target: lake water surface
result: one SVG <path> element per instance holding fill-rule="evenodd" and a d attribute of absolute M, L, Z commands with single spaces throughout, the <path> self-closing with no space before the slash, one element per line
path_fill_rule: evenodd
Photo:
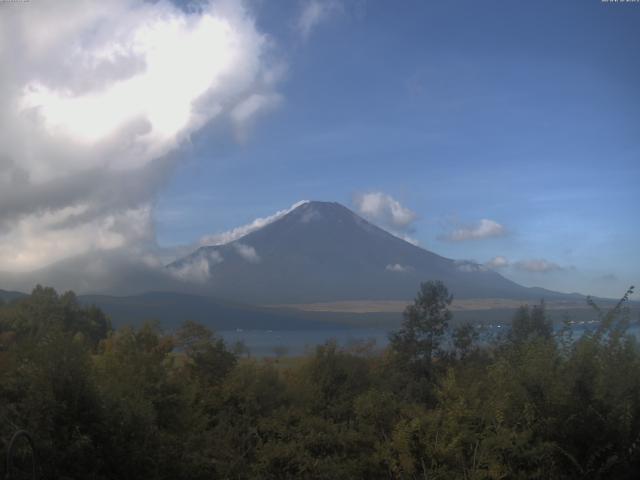
<path fill-rule="evenodd" d="M 330 340 L 335 340 L 342 348 L 365 342 L 373 342 L 376 349 L 382 349 L 387 346 L 390 329 L 379 328 L 341 328 L 314 330 L 233 330 L 219 332 L 228 344 L 232 345 L 241 340 L 248 349 L 251 355 L 256 357 L 275 356 L 292 356 L 301 355 L 313 351 L 317 345 L 320 345 Z M 506 333 L 510 327 L 506 324 L 484 325 L 482 333 L 483 338 L 489 338 Z M 597 323 L 572 324 L 574 338 L 578 337 L 587 331 L 597 328 Z M 629 332 L 640 339 L 640 327 L 636 324 L 629 328 Z"/>

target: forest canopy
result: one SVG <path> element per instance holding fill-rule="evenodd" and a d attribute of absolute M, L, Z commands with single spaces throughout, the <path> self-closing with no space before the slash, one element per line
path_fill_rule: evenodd
<path fill-rule="evenodd" d="M 330 341 L 304 357 L 256 359 L 231 346 L 204 325 L 186 321 L 176 331 L 166 332 L 155 322 L 113 330 L 108 317 L 95 307 L 81 306 L 72 292 L 59 294 L 51 288 L 37 287 L 30 296 L 0 304 L 0 473 L 4 474 L 7 443 L 14 432 L 23 428 L 32 434 L 37 451 L 39 475 L 52 479 L 271 479 L 388 479 L 639 478 L 640 466 L 640 351 L 636 338 L 627 331 L 631 318 L 625 307 L 632 288 L 612 310 L 599 312 L 598 326 L 576 338 L 570 328 L 554 328 L 547 319 L 544 304 L 519 308 L 507 335 L 481 340 L 474 325 L 449 326 L 451 297 L 442 282 L 423 283 L 413 304 L 407 307 L 402 328 L 390 334 L 390 344 L 382 353 L 362 345 L 343 348 Z"/>

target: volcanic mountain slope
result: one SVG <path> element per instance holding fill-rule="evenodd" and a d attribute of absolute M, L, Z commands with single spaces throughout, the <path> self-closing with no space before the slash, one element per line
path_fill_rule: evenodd
<path fill-rule="evenodd" d="M 360 299 L 383 300 L 405 300 L 413 297 L 420 283 L 427 280 L 442 280 L 457 298 L 515 298 L 519 299 L 566 298 L 566 295 L 537 288 L 526 288 L 479 264 L 445 258 L 407 242 L 370 223 L 338 203 L 307 202 L 281 218 L 233 242 L 223 245 L 202 247 L 188 256 L 169 265 L 169 269 L 186 277 L 200 279 L 203 292 L 245 303 L 261 303 L 266 304 L 320 302 Z"/>

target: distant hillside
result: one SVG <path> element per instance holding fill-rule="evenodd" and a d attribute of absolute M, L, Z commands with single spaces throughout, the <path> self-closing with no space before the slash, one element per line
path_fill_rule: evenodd
<path fill-rule="evenodd" d="M 9 302 L 22 297 L 26 296 L 26 294 L 20 292 L 1 290 L 0 288 L 0 300 L 7 302 Z"/>
<path fill-rule="evenodd" d="M 82 304 L 97 306 L 110 316 L 114 327 L 129 325 L 138 326 L 148 320 L 159 321 L 162 327 L 171 330 L 185 320 L 197 321 L 217 331 L 242 329 L 247 330 L 330 330 L 363 327 L 377 327 L 389 330 L 398 328 L 402 320 L 403 301 L 381 302 L 353 302 L 329 304 L 287 305 L 268 307 L 257 307 L 219 300 L 211 297 L 171 292 L 153 292 L 144 294 L 127 296 L 81 295 L 77 297 Z M 453 322 L 468 322 L 489 324 L 508 323 L 520 303 L 516 301 L 481 299 L 480 300 L 456 301 L 452 306 Z M 567 316 L 573 320 L 596 320 L 595 312 L 586 303 L 562 300 L 548 303 L 548 316 L 558 323 Z M 25 293 L 0 290 L 0 299 L 10 301 L 26 297 Z M 633 319 L 637 319 L 640 312 L 640 302 L 629 302 Z M 607 300 L 598 300 L 599 305 L 605 309 L 613 307 L 614 302 Z"/>
<path fill-rule="evenodd" d="M 199 290 L 204 293 L 247 303 L 306 303 L 361 299 L 380 300 L 408 300 L 414 297 L 420 283 L 427 280 L 442 280 L 457 298 L 557 299 L 566 298 L 581 298 L 581 295 L 567 295 L 538 288 L 526 288 L 479 264 L 445 258 L 407 242 L 370 223 L 338 203 L 309 202 L 300 206 L 281 218 L 233 242 L 223 245 L 202 247 L 190 255 L 169 265 L 170 270 L 177 273 L 204 276 Z"/>
<path fill-rule="evenodd" d="M 168 292 L 153 292 L 144 294 L 131 296 L 83 295 L 78 298 L 81 303 L 96 305 L 109 315 L 115 328 L 126 324 L 139 325 L 148 320 L 158 320 L 164 328 L 174 328 L 185 320 L 196 321 L 216 330 L 248 329 L 257 330 L 318 329 L 336 327 L 345 315 L 317 315 L 287 310 L 261 308 L 221 301 L 210 297 Z"/>

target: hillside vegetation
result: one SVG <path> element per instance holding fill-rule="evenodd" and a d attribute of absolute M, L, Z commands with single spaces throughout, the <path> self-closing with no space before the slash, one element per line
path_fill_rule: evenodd
<path fill-rule="evenodd" d="M 406 308 L 402 328 L 390 334 L 390 345 L 384 353 L 376 353 L 365 344 L 343 349 L 330 342 L 317 347 L 314 353 L 283 366 L 277 360 L 249 358 L 240 346 L 230 346 L 201 324 L 186 322 L 174 332 L 163 332 L 157 324 L 112 329 L 108 318 L 97 308 L 80 306 L 73 293 L 57 294 L 53 289 L 37 287 L 30 296 L 0 305 L 0 458 L 5 459 L 6 442 L 17 429 L 27 429 L 35 439 L 42 478 L 57 479 L 502 479 L 637 478 L 640 474 L 640 348 L 634 336 L 627 333 L 630 317 L 624 306 L 632 289 L 610 311 L 598 311 L 601 323 L 591 332 L 574 339 L 569 328 L 554 332 L 545 314 L 544 304 L 519 309 L 508 335 L 481 343 L 472 325 L 449 327 L 451 297 L 442 282 L 423 283 L 414 303 Z M 443 338 L 453 337 L 453 349 L 443 347 Z"/>

